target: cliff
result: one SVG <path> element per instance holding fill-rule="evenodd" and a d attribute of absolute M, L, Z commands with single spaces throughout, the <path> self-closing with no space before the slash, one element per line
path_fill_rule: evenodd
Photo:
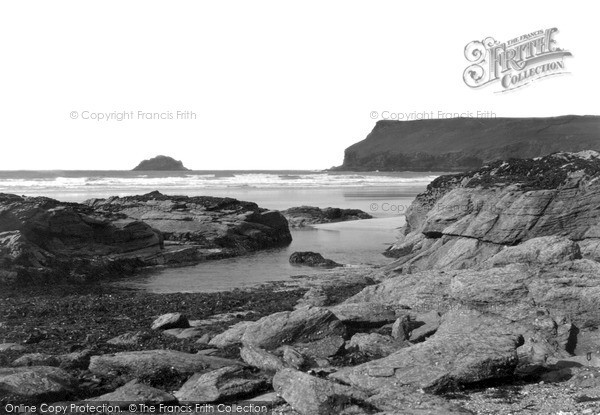
<path fill-rule="evenodd" d="M 369 135 L 363 140 L 345 149 L 343 165 L 334 170 L 374 171 L 464 171 L 480 167 L 492 161 L 513 158 L 531 158 L 546 155 L 560 151 L 600 150 L 600 116 L 579 116 L 570 115 L 566 116 L 541 118 L 459 118 L 409 121 L 378 121 Z"/>
<path fill-rule="evenodd" d="M 190 170 L 183 166 L 183 163 L 170 157 L 162 155 L 159 155 L 155 157 L 150 159 L 144 160 L 137 165 L 132 171 L 186 171 Z"/>

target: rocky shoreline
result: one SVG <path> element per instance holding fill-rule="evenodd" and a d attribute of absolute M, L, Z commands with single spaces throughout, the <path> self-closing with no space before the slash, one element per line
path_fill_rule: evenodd
<path fill-rule="evenodd" d="M 597 253 L 600 194 L 600 153 L 560 153 L 536 159 L 495 162 L 476 171 L 438 178 L 411 204 L 402 238 L 387 252 L 394 260 L 383 268 L 336 268 L 315 276 L 224 293 L 154 295 L 135 292 L 117 292 L 112 288 L 77 286 L 52 292 L 14 290 L 1 296 L 0 338 L 6 339 L 1 347 L 0 400 L 35 402 L 46 400 L 137 402 L 235 402 L 248 399 L 269 403 L 278 412 L 290 414 L 592 414 L 600 410 L 600 270 Z M 86 204 L 95 210 L 153 223 L 140 228 L 142 236 L 165 224 L 163 208 L 148 210 L 148 203 L 164 206 L 163 195 L 146 195 L 144 199 L 113 198 Z M 171 241 L 182 237 L 178 222 L 166 233 Z"/>

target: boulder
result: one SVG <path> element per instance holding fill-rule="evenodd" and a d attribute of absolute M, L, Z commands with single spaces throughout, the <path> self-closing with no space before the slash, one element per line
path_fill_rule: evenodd
<path fill-rule="evenodd" d="M 12 362 L 12 366 L 60 366 L 60 361 L 56 356 L 43 353 L 29 353 L 22 356 Z"/>
<path fill-rule="evenodd" d="M 392 323 L 397 319 L 395 311 L 392 307 L 386 306 L 378 303 L 364 302 L 360 302 L 350 303 L 347 302 L 328 308 L 339 320 L 348 325 L 363 327 L 376 327 L 384 325 L 388 323 Z"/>
<path fill-rule="evenodd" d="M 0 396 L 11 401 L 32 403 L 45 402 L 66 399 L 74 393 L 76 388 L 76 383 L 74 378 L 65 371 L 57 367 L 41 366 L 33 366 L 29 367 L 0 368 Z"/>
<path fill-rule="evenodd" d="M 247 329 L 255 325 L 256 323 L 252 321 L 242 321 L 237 323 L 232 326 L 226 331 L 215 336 L 208 342 L 209 345 L 221 348 L 230 346 L 236 344 L 241 343 L 242 337 Z"/>
<path fill-rule="evenodd" d="M 163 403 L 172 403 L 176 400 L 174 396 L 164 391 L 139 382 L 137 380 L 133 380 L 118 388 L 114 391 L 103 395 L 87 399 L 86 401 L 93 402 L 102 402 L 112 406 L 117 406 L 123 409 L 128 408 L 130 403 L 134 403 L 150 405 L 157 405 Z"/>
<path fill-rule="evenodd" d="M 332 335 L 307 343 L 295 343 L 293 347 L 306 356 L 313 359 L 325 359 L 337 355 L 343 348 L 345 344 L 345 341 L 343 337 L 339 335 Z"/>
<path fill-rule="evenodd" d="M 345 336 L 346 330 L 341 321 L 329 310 L 317 307 L 306 307 L 292 311 L 280 312 L 264 317 L 246 328 L 241 338 L 242 343 L 249 344 L 268 349 L 276 348 L 284 344 L 315 341 L 333 335 Z"/>
<path fill-rule="evenodd" d="M 427 313 L 418 314 L 414 320 L 411 325 L 414 327 L 410 333 L 409 338 L 410 342 L 419 342 L 430 336 L 436 332 L 441 322 L 441 316 L 437 311 L 433 310 Z"/>
<path fill-rule="evenodd" d="M 332 378 L 362 389 L 379 392 L 401 386 L 416 387 L 432 393 L 439 393 L 464 384 L 511 375 L 518 362 L 516 349 L 519 344 L 520 336 L 514 333 L 512 324 L 509 320 L 471 310 L 456 309 L 445 314 L 441 326 L 435 334 L 424 342 L 397 351 L 387 357 L 353 367 L 345 368 L 331 375 Z"/>
<path fill-rule="evenodd" d="M 289 263 L 296 265 L 304 265 L 314 267 L 333 268 L 338 267 L 342 267 L 343 265 L 335 262 L 334 260 L 324 258 L 320 253 L 311 252 L 307 251 L 308 252 L 296 252 L 292 253 L 289 259 Z"/>
<path fill-rule="evenodd" d="M 284 369 L 276 373 L 273 382 L 273 387 L 278 394 L 300 414 L 313 415 L 328 415 L 337 414 L 345 410 L 366 408 L 371 409 L 369 405 L 365 402 L 368 396 L 363 392 L 357 389 L 328 380 L 315 377 L 293 369 Z"/>
<path fill-rule="evenodd" d="M 162 315 L 155 319 L 151 326 L 152 330 L 164 330 L 176 328 L 189 328 L 190 326 L 187 317 L 179 313 L 168 313 L 163 315 Z"/>
<path fill-rule="evenodd" d="M 258 347 L 251 345 L 244 345 L 240 351 L 240 356 L 244 362 L 249 365 L 268 372 L 275 372 L 285 367 L 285 366 L 282 360 L 276 356 Z"/>
<path fill-rule="evenodd" d="M 267 383 L 264 379 L 245 368 L 238 366 L 227 366 L 203 374 L 197 373 L 192 376 L 175 394 L 175 395 L 180 402 L 213 402 L 241 398 L 257 392 L 266 387 Z"/>
<path fill-rule="evenodd" d="M 397 340 L 390 336 L 383 335 L 378 333 L 357 333 L 349 341 L 346 346 L 347 349 L 356 348 L 361 352 L 377 358 L 385 357 L 395 352 L 404 347 L 408 347 L 409 344 Z"/>
<path fill-rule="evenodd" d="M 112 354 L 93 356 L 90 361 L 89 370 L 94 374 L 109 378 L 119 376 L 129 380 L 152 375 L 162 370 L 173 370 L 181 374 L 199 373 L 226 366 L 241 364 L 233 360 L 198 354 L 192 354 L 171 350 L 146 350 L 144 351 L 122 352 Z"/>

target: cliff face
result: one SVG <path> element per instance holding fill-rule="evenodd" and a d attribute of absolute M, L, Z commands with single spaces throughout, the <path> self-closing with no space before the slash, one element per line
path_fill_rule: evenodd
<path fill-rule="evenodd" d="M 378 121 L 371 133 L 363 140 L 347 148 L 345 152 L 343 165 L 335 170 L 373 171 L 464 171 L 480 167 L 492 161 L 513 158 L 531 158 L 546 155 L 560 151 L 578 152 L 584 150 L 600 150 L 600 116 L 568 116 L 541 118 L 462 118 L 410 121 Z"/>
<path fill-rule="evenodd" d="M 403 272 L 413 272 L 426 269 L 461 269 L 478 265 L 509 246 L 516 246 L 534 238 L 553 236 L 565 237 L 577 243 L 584 257 L 597 260 L 600 256 L 600 212 L 597 208 L 600 203 L 600 183 L 597 179 L 600 172 L 600 154 L 591 150 L 578 153 L 558 153 L 537 159 L 498 161 L 473 172 L 438 177 L 430 184 L 425 192 L 419 195 L 407 211 L 405 235 L 387 251 L 388 255 L 398 258 L 390 267 Z"/>
<path fill-rule="evenodd" d="M 160 155 L 153 158 L 140 162 L 133 170 L 136 171 L 187 171 L 190 170 L 183 166 L 182 162 L 167 156 Z"/>

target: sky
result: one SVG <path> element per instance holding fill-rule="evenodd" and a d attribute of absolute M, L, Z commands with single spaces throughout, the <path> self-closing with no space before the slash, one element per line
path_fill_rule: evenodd
<path fill-rule="evenodd" d="M 509 117 L 600 114 L 599 52 L 596 33 L 597 13 L 594 2 L 579 1 L 423 2 L 389 1 L 129 1 L 24 1 L 0 3 L 0 170 L 42 169 L 128 170 L 140 161 L 162 153 L 182 161 L 186 167 L 198 170 L 227 169 L 323 169 L 342 164 L 344 148 L 366 137 L 382 114 L 397 114 L 486 112 Z M 567 75 L 550 77 L 511 92 L 496 93 L 491 88 L 471 89 L 463 81 L 463 72 L 469 63 L 464 57 L 465 44 L 491 36 L 501 42 L 551 26 L 560 29 L 555 36 L 558 46 L 574 54 L 565 60 Z M 102 114 L 113 114 L 111 119 L 96 119 Z M 116 120 L 120 114 L 131 119 Z"/>

